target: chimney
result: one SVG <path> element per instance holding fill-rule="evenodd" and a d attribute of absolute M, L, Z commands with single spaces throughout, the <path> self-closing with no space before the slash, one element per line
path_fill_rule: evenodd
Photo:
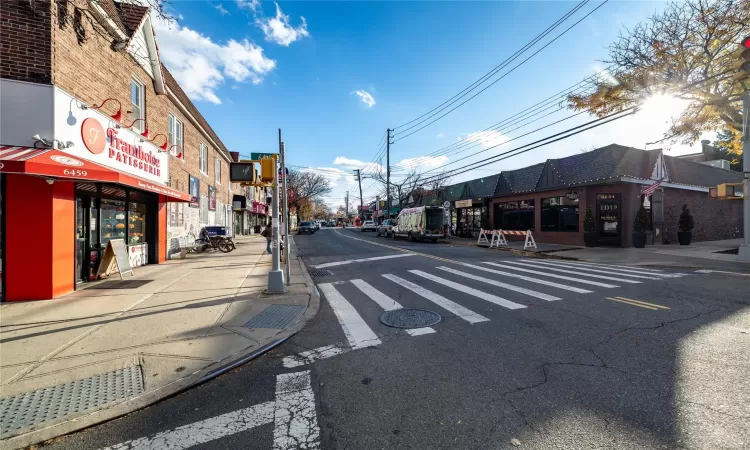
<path fill-rule="evenodd" d="M 715 150 L 710 144 L 710 140 L 703 140 L 701 141 L 702 147 L 702 152 L 703 154 L 708 156 L 712 156 Z"/>

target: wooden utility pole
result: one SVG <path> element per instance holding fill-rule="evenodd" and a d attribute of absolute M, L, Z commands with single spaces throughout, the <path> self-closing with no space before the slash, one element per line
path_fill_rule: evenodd
<path fill-rule="evenodd" d="M 359 188 L 360 198 L 360 209 L 359 213 L 361 216 L 363 209 L 363 200 L 361 182 L 361 178 L 360 169 L 355 169 L 357 176 Z"/>
<path fill-rule="evenodd" d="M 391 135 L 390 137 L 391 129 L 389 128 L 387 129 L 386 146 L 386 171 L 387 185 L 386 194 L 387 198 L 386 203 L 386 218 L 389 219 L 390 217 L 390 209 L 391 205 L 390 194 L 390 153 Z"/>

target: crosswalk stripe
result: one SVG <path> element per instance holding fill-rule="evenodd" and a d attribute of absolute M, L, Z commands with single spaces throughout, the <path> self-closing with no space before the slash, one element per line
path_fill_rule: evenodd
<path fill-rule="evenodd" d="M 314 268 L 319 269 L 338 266 L 343 265 L 360 262 L 364 262 L 377 261 L 386 259 L 399 258 L 411 256 L 415 255 L 411 253 L 401 253 L 399 254 L 365 258 L 339 261 L 326 263 L 313 266 Z"/>
<path fill-rule="evenodd" d="M 580 265 L 601 267 L 608 268 L 612 268 L 614 267 L 624 269 L 634 269 L 634 266 L 628 266 L 613 264 L 605 264 L 601 263 L 574 261 L 576 262 L 569 262 L 572 264 Z M 644 271 L 647 272 L 665 272 L 659 269 L 654 269 L 642 268 L 638 267 L 638 272 Z"/>
<path fill-rule="evenodd" d="M 641 274 L 637 275 L 626 273 L 622 273 L 617 269 L 610 269 L 606 270 L 596 269 L 563 263 L 543 261 L 536 261 L 526 260 L 531 263 L 531 264 L 545 266 L 569 268 L 587 272 L 600 273 L 632 278 L 654 280 L 662 280 L 666 277 L 670 277 L 672 275 L 664 274 L 648 274 L 649 276 Z"/>
<path fill-rule="evenodd" d="M 550 281 L 508 272 L 501 271 L 477 265 L 466 263 L 460 263 L 460 265 L 471 268 L 495 274 L 506 276 L 531 282 L 578 293 L 592 293 L 593 291 Z"/>
<path fill-rule="evenodd" d="M 346 346 L 330 345 L 325 346 L 299 353 L 298 355 L 293 355 L 284 357 L 282 363 L 285 368 L 293 368 L 309 364 L 321 359 L 326 359 L 352 350 Z"/>
<path fill-rule="evenodd" d="M 376 346 L 382 343 L 377 336 L 368 326 L 352 305 L 339 293 L 331 283 L 323 283 L 318 285 L 319 290 L 324 294 L 328 302 L 331 306 L 353 350 L 354 349 Z"/>
<path fill-rule="evenodd" d="M 557 272 L 594 278 L 607 280 L 633 284 L 638 284 L 643 283 L 640 281 L 632 280 L 613 277 L 579 272 L 574 270 L 569 270 L 544 266 L 539 266 L 533 263 L 527 263 L 515 261 L 506 261 L 507 263 L 516 265 L 520 265 L 525 267 L 529 267 Z"/>
<path fill-rule="evenodd" d="M 376 289 L 362 279 L 352 279 L 351 282 L 353 284 L 367 296 L 378 304 L 382 308 L 387 311 L 403 308 L 401 304 Z M 435 332 L 435 330 L 430 327 L 422 327 L 424 328 L 409 329 L 405 329 L 406 332 L 412 336 L 416 336 Z"/>
<path fill-rule="evenodd" d="M 467 273 L 443 266 L 439 266 L 438 269 L 464 277 L 503 288 L 528 295 L 537 298 L 548 301 L 560 300 L 561 298 L 524 288 L 493 280 L 488 278 Z"/>
<path fill-rule="evenodd" d="M 409 270 L 409 272 L 451 288 L 458 290 L 462 292 L 482 299 L 503 307 L 510 309 L 519 309 L 526 308 L 526 305 L 519 304 L 495 295 L 484 292 L 455 282 L 447 280 L 419 270 Z"/>
<path fill-rule="evenodd" d="M 473 324 L 474 323 L 489 321 L 489 319 L 466 308 L 442 296 L 402 278 L 392 274 L 382 274 L 382 276 L 406 288 L 461 318 Z"/>
<path fill-rule="evenodd" d="M 593 285 L 608 288 L 620 287 L 616 285 L 602 283 L 588 280 L 558 275 L 512 266 L 505 265 L 491 262 L 483 262 L 486 264 L 503 268 L 536 274 L 570 281 Z"/>
<path fill-rule="evenodd" d="M 578 262 L 574 262 L 561 260 L 559 264 L 564 264 L 569 266 L 580 267 L 580 268 L 587 267 L 594 269 L 607 269 L 613 272 L 622 272 L 646 275 L 655 277 L 674 278 L 685 276 L 688 274 L 682 273 L 664 273 L 663 271 L 650 269 L 645 269 L 641 270 L 633 268 L 629 269 L 621 268 L 622 266 L 615 265 L 611 266 L 602 264 L 598 264 Z M 544 261 L 547 262 L 553 263 L 550 261 Z M 556 260 L 555 263 L 558 263 Z"/>

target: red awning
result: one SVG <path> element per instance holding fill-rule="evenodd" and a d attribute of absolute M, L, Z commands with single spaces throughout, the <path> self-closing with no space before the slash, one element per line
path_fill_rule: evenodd
<path fill-rule="evenodd" d="M 0 173 L 18 173 L 71 180 L 116 183 L 159 194 L 164 195 L 171 201 L 191 202 L 191 196 L 187 193 L 180 192 L 165 186 L 94 163 L 81 158 L 74 157 L 55 149 L 40 149 L 24 147 L 0 146 Z"/>

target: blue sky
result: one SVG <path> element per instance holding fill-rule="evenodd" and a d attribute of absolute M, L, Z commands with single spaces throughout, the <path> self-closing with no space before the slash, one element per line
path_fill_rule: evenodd
<path fill-rule="evenodd" d="M 385 129 L 412 120 L 456 94 L 504 60 L 575 6 L 579 2 L 279 2 L 235 1 L 174 1 L 172 11 L 179 19 L 176 25 L 157 24 L 157 35 L 161 57 L 231 151 L 277 151 L 277 128 L 282 128 L 290 165 L 314 168 L 329 177 L 336 187 L 327 202 L 339 205 L 346 189 L 355 194 L 356 186 L 348 175 L 374 158 Z M 392 145 L 391 165 L 431 153 L 498 122 L 578 82 L 601 69 L 606 49 L 623 26 L 631 26 L 663 7 L 663 3 L 610 1 L 536 56 L 471 101 L 425 129 Z M 646 142 L 661 138 L 666 109 L 674 108 L 667 101 L 648 117 L 642 114 L 453 178 L 453 182 L 472 179 L 615 142 L 642 148 Z M 571 114 L 564 111 L 509 134 L 485 135 L 487 143 L 465 153 L 421 160 L 421 170 L 456 161 L 450 168 L 506 150 L 589 120 L 585 115 L 465 160 L 466 155 Z M 601 3 L 593 0 L 515 63 L 520 61 Z M 365 198 L 375 195 L 378 185 L 364 180 Z M 691 150 L 675 145 L 673 154 Z"/>

